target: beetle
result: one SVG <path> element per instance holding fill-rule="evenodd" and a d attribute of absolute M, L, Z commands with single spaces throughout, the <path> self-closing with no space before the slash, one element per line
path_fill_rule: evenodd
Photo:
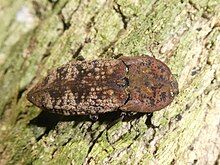
<path fill-rule="evenodd" d="M 140 112 L 144 113 L 157 111 L 165 107 L 171 103 L 176 95 L 179 93 L 177 80 L 175 79 L 167 65 L 153 57 L 147 56 L 141 56 L 131 57 L 123 56 L 117 59 L 105 59 L 85 61 L 72 61 L 52 71 L 40 82 L 35 85 L 27 94 L 27 99 L 39 108 L 63 115 L 94 115 L 119 110 L 127 112 Z"/>

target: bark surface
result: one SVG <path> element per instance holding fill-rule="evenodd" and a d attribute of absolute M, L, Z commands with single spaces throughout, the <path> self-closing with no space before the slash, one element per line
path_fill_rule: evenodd
<path fill-rule="evenodd" d="M 220 158 L 220 27 L 220 0 L 192 0 L 188 1 L 162 0 L 155 1 L 133 0 L 117 0 L 113 1 L 97 0 L 52 0 L 48 1 L 42 0 L 0 0 L 0 129 L 0 164 L 133 164 L 220 164 Z M 122 55 L 132 56 L 143 55 L 151 55 L 165 62 L 176 76 L 179 83 L 180 92 L 171 105 L 160 111 L 150 114 L 137 115 L 122 121 L 119 113 L 112 113 L 99 116 L 99 120 L 95 122 L 84 116 L 65 117 L 46 113 L 29 103 L 26 98 L 27 91 L 47 74 L 49 70 L 72 60 L 80 59 L 117 58 Z"/>

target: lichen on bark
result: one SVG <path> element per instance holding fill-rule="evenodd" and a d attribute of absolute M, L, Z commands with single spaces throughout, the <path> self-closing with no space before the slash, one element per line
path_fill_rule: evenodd
<path fill-rule="evenodd" d="M 38 0 L 30 1 L 20 0 L 14 1 L 0 0 L 0 56 L 0 164 L 121 164 L 184 164 L 188 163 L 209 164 L 219 164 L 220 145 L 219 141 L 220 105 L 220 92 L 219 88 L 220 76 L 220 23 L 220 5 L 217 0 L 187 1 L 162 0 L 156 1 L 135 0 L 129 1 L 123 0 L 109 1 L 101 0 L 93 1 L 79 0 L 48 1 Z M 118 114 L 102 115 L 96 123 L 85 117 L 66 117 L 43 113 L 26 100 L 26 94 L 28 89 L 46 75 L 50 69 L 82 56 L 86 59 L 109 58 L 116 58 L 122 55 L 133 56 L 150 54 L 166 63 L 176 75 L 179 83 L 180 93 L 170 106 L 152 115 L 143 114 L 128 120 L 121 121 Z"/>

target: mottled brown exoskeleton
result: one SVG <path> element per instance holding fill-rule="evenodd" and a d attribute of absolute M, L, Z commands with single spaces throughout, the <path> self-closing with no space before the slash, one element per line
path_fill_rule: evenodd
<path fill-rule="evenodd" d="M 123 56 L 118 59 L 109 60 L 77 61 L 70 62 L 50 72 L 47 77 L 43 79 L 43 81 L 38 83 L 27 95 L 28 100 L 38 107 L 55 113 L 67 115 L 88 115 L 120 110 L 124 111 L 143 112 L 151 112 L 159 110 L 169 105 L 178 93 L 178 83 L 167 66 L 162 62 L 150 56 L 128 57 Z"/>

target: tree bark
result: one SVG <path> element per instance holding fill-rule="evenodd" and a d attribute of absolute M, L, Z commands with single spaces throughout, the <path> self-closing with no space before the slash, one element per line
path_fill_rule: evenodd
<path fill-rule="evenodd" d="M 216 0 L 189 1 L 161 0 L 156 1 L 120 0 L 110 1 L 101 0 L 97 1 L 75 0 L 53 0 L 49 1 L 37 0 L 26 1 L 22 0 L 0 0 L 0 111 L 0 164 L 189 164 L 218 164 L 220 160 L 220 31 L 220 2 Z M 180 92 L 171 105 L 160 111 L 150 114 L 137 115 L 128 120 L 120 120 L 119 113 L 100 114 L 98 122 L 91 121 L 87 116 L 73 116 L 66 117 L 44 112 L 27 101 L 26 96 L 27 90 L 45 76 L 49 70 L 67 62 L 82 57 L 86 59 L 111 58 L 116 58 L 122 55 L 134 56 L 147 54 L 153 56 L 165 62 L 176 76 L 179 84 Z"/>

